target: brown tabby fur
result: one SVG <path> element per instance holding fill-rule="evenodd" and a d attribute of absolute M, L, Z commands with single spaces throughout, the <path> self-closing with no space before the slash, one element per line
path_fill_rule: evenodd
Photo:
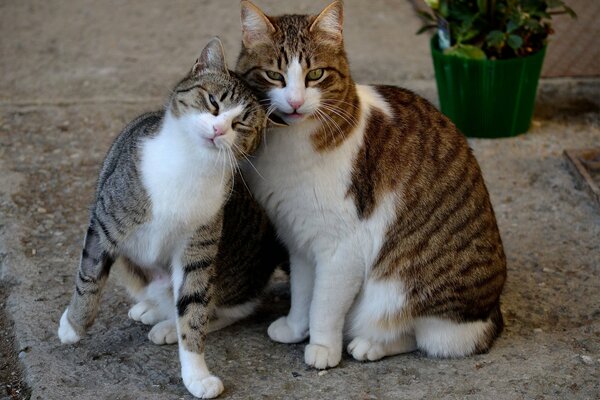
<path fill-rule="evenodd" d="M 479 166 L 466 140 L 449 119 L 424 99 L 407 90 L 389 86 L 375 86 L 376 90 L 394 113 L 391 117 L 376 109 L 361 109 L 341 38 L 336 42 L 330 35 L 312 28 L 317 16 L 285 15 L 280 17 L 264 16 L 271 28 L 269 33 L 251 47 L 243 44 L 237 68 L 243 78 L 265 98 L 273 84 L 261 76 L 260 70 L 284 71 L 288 60 L 299 56 L 305 69 L 326 68 L 335 72 L 318 84 L 326 103 L 335 106 L 335 110 L 323 106 L 320 111 L 328 117 L 313 116 L 322 122 L 312 136 L 315 151 L 325 153 L 333 150 L 352 135 L 363 134 L 354 129 L 364 112 L 367 116 L 363 145 L 356 156 L 347 195 L 353 198 L 359 219 L 368 219 L 387 194 L 395 193 L 398 199 L 396 213 L 391 220 L 385 240 L 376 261 L 370 270 L 370 278 L 377 280 L 400 280 L 406 288 L 407 304 L 402 313 L 380 321 L 382 327 L 392 328 L 406 319 L 430 316 L 446 318 L 459 322 L 491 319 L 493 326 L 484 340 L 477 344 L 476 352 L 486 351 L 503 326 L 498 300 L 506 278 L 506 261 L 494 214 Z M 327 8 L 342 14 L 341 2 L 336 1 Z M 256 7 L 246 1 L 246 7 Z"/>

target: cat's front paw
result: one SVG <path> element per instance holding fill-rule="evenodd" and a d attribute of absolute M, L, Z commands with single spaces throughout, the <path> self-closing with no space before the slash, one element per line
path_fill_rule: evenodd
<path fill-rule="evenodd" d="M 183 380 L 186 387 L 191 394 L 196 397 L 206 399 L 214 398 L 223 392 L 224 388 L 221 380 L 217 377 L 212 375 L 207 377 L 201 378 L 184 378 Z"/>
<path fill-rule="evenodd" d="M 62 344 L 70 344 L 77 343 L 81 338 L 77 333 L 69 321 L 67 316 L 68 308 L 67 308 L 61 317 L 59 324 L 58 332 L 58 336 Z"/>
<path fill-rule="evenodd" d="M 305 363 L 317 369 L 324 369 L 334 367 L 338 365 L 341 359 L 341 347 L 338 349 L 317 344 L 308 344 L 305 348 Z"/>
<path fill-rule="evenodd" d="M 148 301 L 141 301 L 135 305 L 129 310 L 128 314 L 129 318 L 147 325 L 153 325 L 168 318 L 168 316 L 163 313 L 158 306 Z"/>
<path fill-rule="evenodd" d="M 155 344 L 160 345 L 177 343 L 178 340 L 175 320 L 170 319 L 168 320 L 162 321 L 153 326 L 148 335 L 150 341 Z"/>
<path fill-rule="evenodd" d="M 268 329 L 268 334 L 270 338 L 274 341 L 281 343 L 296 343 L 300 342 L 304 340 L 308 337 L 308 329 L 295 329 L 288 323 L 288 319 L 285 316 L 278 319 L 271 324 Z"/>

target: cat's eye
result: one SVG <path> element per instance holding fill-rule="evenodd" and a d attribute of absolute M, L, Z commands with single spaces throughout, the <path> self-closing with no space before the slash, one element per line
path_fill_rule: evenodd
<path fill-rule="evenodd" d="M 211 104 L 215 109 L 215 112 L 217 112 L 217 114 L 219 110 L 219 106 L 216 100 L 212 94 L 209 94 L 209 100 Z"/>
<path fill-rule="evenodd" d="M 307 76 L 308 80 L 313 80 L 311 81 L 318 80 L 322 77 L 324 73 L 324 69 L 322 68 L 317 68 L 319 69 L 314 69 L 308 72 Z"/>
<path fill-rule="evenodd" d="M 284 82 L 284 78 L 282 74 L 275 71 L 273 71 L 267 70 L 266 73 L 267 77 L 270 79 L 277 81 Z"/>

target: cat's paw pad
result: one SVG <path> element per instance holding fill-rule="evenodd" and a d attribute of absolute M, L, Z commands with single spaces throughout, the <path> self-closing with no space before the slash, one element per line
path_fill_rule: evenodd
<path fill-rule="evenodd" d="M 356 360 L 361 361 L 373 361 L 378 360 L 382 358 L 386 355 L 385 350 L 381 344 L 372 342 L 366 339 L 359 337 L 357 337 L 351 341 L 347 348 L 348 353 L 350 353 Z"/>
<path fill-rule="evenodd" d="M 308 337 L 308 329 L 297 330 L 293 329 L 288 323 L 287 318 L 285 316 L 278 319 L 271 324 L 268 329 L 268 334 L 270 338 L 274 341 L 281 343 L 296 343 L 300 342 L 304 340 Z"/>
<path fill-rule="evenodd" d="M 148 335 L 150 341 L 155 344 L 160 345 L 177 343 L 178 340 L 176 326 L 176 322 L 170 319 L 168 320 L 162 321 L 153 326 Z"/>
<path fill-rule="evenodd" d="M 166 319 L 164 315 L 160 311 L 158 307 L 152 303 L 147 301 L 143 301 L 138 303 L 131 308 L 128 313 L 129 318 L 147 325 L 153 325 L 157 323 Z"/>
<path fill-rule="evenodd" d="M 81 338 L 76 332 L 67 318 L 68 308 L 67 308 L 61 317 L 59 324 L 58 332 L 58 336 L 62 344 L 72 344 L 78 342 Z"/>
<path fill-rule="evenodd" d="M 341 359 L 341 349 L 337 350 L 332 348 L 321 345 L 315 344 L 308 344 L 305 348 L 305 363 L 315 368 L 320 369 L 324 369 L 334 367 L 338 365 Z"/>
<path fill-rule="evenodd" d="M 224 388 L 221 380 L 217 377 L 212 375 L 207 377 L 201 378 L 194 378 L 184 379 L 184 383 L 189 392 L 194 396 L 199 398 L 208 399 L 216 397 L 223 392 Z"/>

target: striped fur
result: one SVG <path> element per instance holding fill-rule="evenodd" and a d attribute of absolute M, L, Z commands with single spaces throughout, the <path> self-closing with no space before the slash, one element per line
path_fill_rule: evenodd
<path fill-rule="evenodd" d="M 318 368 L 334 367 L 340 361 L 343 332 L 351 339 L 347 349 L 357 360 L 370 360 L 419 349 L 434 357 L 463 356 L 488 350 L 503 326 L 499 300 L 506 276 L 506 261 L 492 206 L 477 161 L 457 128 L 427 101 L 406 90 L 389 86 L 364 86 L 353 83 L 344 50 L 342 30 L 343 12 L 341 1 L 335 1 L 317 16 L 291 15 L 268 17 L 250 1 L 242 1 L 243 44 L 236 70 L 262 95 L 287 126 L 271 128 L 267 133 L 268 146 L 258 148 L 255 165 L 263 179 L 247 171 L 253 193 L 266 209 L 290 252 L 292 302 L 290 313 L 268 327 L 271 339 L 282 342 L 298 342 L 310 335 L 310 342 L 305 351 L 305 363 Z M 315 68 L 325 70 L 319 81 L 308 80 Z"/>
<path fill-rule="evenodd" d="M 129 311 L 130 318 L 156 325 L 150 336 L 156 342 L 178 342 L 184 384 L 194 396 L 208 398 L 215 397 L 224 389 L 220 380 L 209 372 L 204 361 L 204 345 L 210 318 L 239 305 L 246 313 L 235 315 L 229 322 L 243 317 L 253 310 L 245 305 L 255 303 L 275 267 L 288 256 L 278 243 L 266 215 L 244 186 L 237 170 L 237 162 L 253 152 L 260 143 L 265 121 L 265 112 L 249 89 L 225 65 L 220 42 L 215 38 L 204 50 L 189 75 L 175 87 L 164 111 L 144 114 L 129 124 L 114 141 L 102 165 L 72 300 L 61 320 L 58 333 L 62 343 L 75 343 L 93 322 L 107 277 L 115 260 L 131 294 L 140 301 Z"/>

